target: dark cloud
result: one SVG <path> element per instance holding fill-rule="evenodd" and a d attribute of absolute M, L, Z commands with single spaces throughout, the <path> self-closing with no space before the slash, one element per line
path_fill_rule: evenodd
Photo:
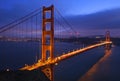
<path fill-rule="evenodd" d="M 0 25 L 6 24 L 11 22 L 21 17 L 26 14 L 27 10 L 26 12 L 25 7 L 24 5 L 16 5 L 14 6 L 10 9 L 6 9 L 0 8 Z"/>
<path fill-rule="evenodd" d="M 33 1 L 29 2 L 29 0 L 21 1 L 11 0 L 13 1 L 7 0 L 3 1 L 5 0 L 1 0 L 0 3 L 0 26 L 5 25 L 9 23 L 22 17 L 28 14 L 36 9 L 42 7 L 40 5 L 42 4 L 40 3 L 37 4 L 38 0 L 37 1 Z"/>
<path fill-rule="evenodd" d="M 114 10 L 109 10 L 95 13 L 93 14 L 85 15 L 81 16 L 81 15 L 69 17 L 67 18 L 72 24 L 74 26 L 81 29 L 114 29 L 119 28 L 120 30 L 120 9 L 112 9 Z"/>

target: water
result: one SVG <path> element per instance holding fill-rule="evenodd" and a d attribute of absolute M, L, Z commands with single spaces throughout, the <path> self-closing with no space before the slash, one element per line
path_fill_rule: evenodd
<path fill-rule="evenodd" d="M 120 64 L 120 59 L 119 55 L 120 57 L 120 52 L 119 51 L 120 47 L 114 47 L 116 48 L 111 48 L 113 49 L 107 52 L 106 53 L 97 63 L 93 65 L 93 67 L 88 70 L 87 73 L 86 73 L 77 81 L 120 81 L 120 74 L 119 76 L 120 72 L 120 69 L 119 71 L 120 66 L 119 62 Z"/>
<path fill-rule="evenodd" d="M 104 48 L 105 47 L 99 47 L 83 53 L 68 59 L 61 62 L 56 66 L 55 67 L 55 81 L 120 81 L 120 77 L 119 76 L 120 72 L 119 67 L 120 69 L 120 55 L 119 51 L 120 47 L 118 46 L 117 46 L 108 51 L 107 53 Z M 41 51 L 37 50 L 42 48 L 40 46 L 39 48 L 39 43 L 33 42 L 35 43 L 27 42 L 0 42 L 0 70 L 9 68 L 10 69 L 14 70 L 15 69 L 19 69 L 19 68 L 24 66 L 24 64 L 33 64 L 36 60 L 36 54 L 38 57 L 38 55 Z M 79 47 L 82 47 L 82 45 L 70 43 L 55 43 L 55 56 L 57 56 L 65 52 L 72 50 L 73 48 L 76 49 Z"/>

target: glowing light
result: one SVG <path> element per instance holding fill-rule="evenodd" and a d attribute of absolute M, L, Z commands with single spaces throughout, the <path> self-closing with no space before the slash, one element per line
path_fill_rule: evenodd
<path fill-rule="evenodd" d="M 55 65 L 58 65 L 58 63 L 55 63 Z"/>
<path fill-rule="evenodd" d="M 6 71 L 10 71 L 8 68 Z"/>

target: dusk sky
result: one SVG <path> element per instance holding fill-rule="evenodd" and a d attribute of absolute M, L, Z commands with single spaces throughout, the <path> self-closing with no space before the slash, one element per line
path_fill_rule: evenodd
<path fill-rule="evenodd" d="M 14 20 L 24 16 L 24 15 L 28 14 L 33 11 L 43 6 L 50 6 L 51 4 L 55 4 L 54 5 L 59 11 L 73 27 L 76 31 L 80 32 L 81 36 L 96 35 L 104 34 L 105 32 L 105 31 L 109 30 L 110 31 L 112 36 L 119 37 L 120 37 L 120 0 L 0 0 L 0 26 L 7 24 Z"/>

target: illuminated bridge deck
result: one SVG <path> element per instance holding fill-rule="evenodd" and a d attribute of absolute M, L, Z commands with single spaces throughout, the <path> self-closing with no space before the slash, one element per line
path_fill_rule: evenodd
<path fill-rule="evenodd" d="M 29 66 L 30 65 L 27 65 L 19 70 L 33 70 L 44 66 L 57 63 L 63 60 L 67 59 L 71 57 L 79 54 L 83 52 L 87 51 L 96 47 L 102 46 L 108 44 L 112 44 L 112 42 L 111 41 L 107 42 L 109 41 L 106 41 L 92 45 L 88 46 L 84 48 L 73 51 L 62 55 L 54 58 L 53 60 L 49 59 L 46 61 L 45 62 L 39 61 L 38 62 L 34 64 Z"/>

